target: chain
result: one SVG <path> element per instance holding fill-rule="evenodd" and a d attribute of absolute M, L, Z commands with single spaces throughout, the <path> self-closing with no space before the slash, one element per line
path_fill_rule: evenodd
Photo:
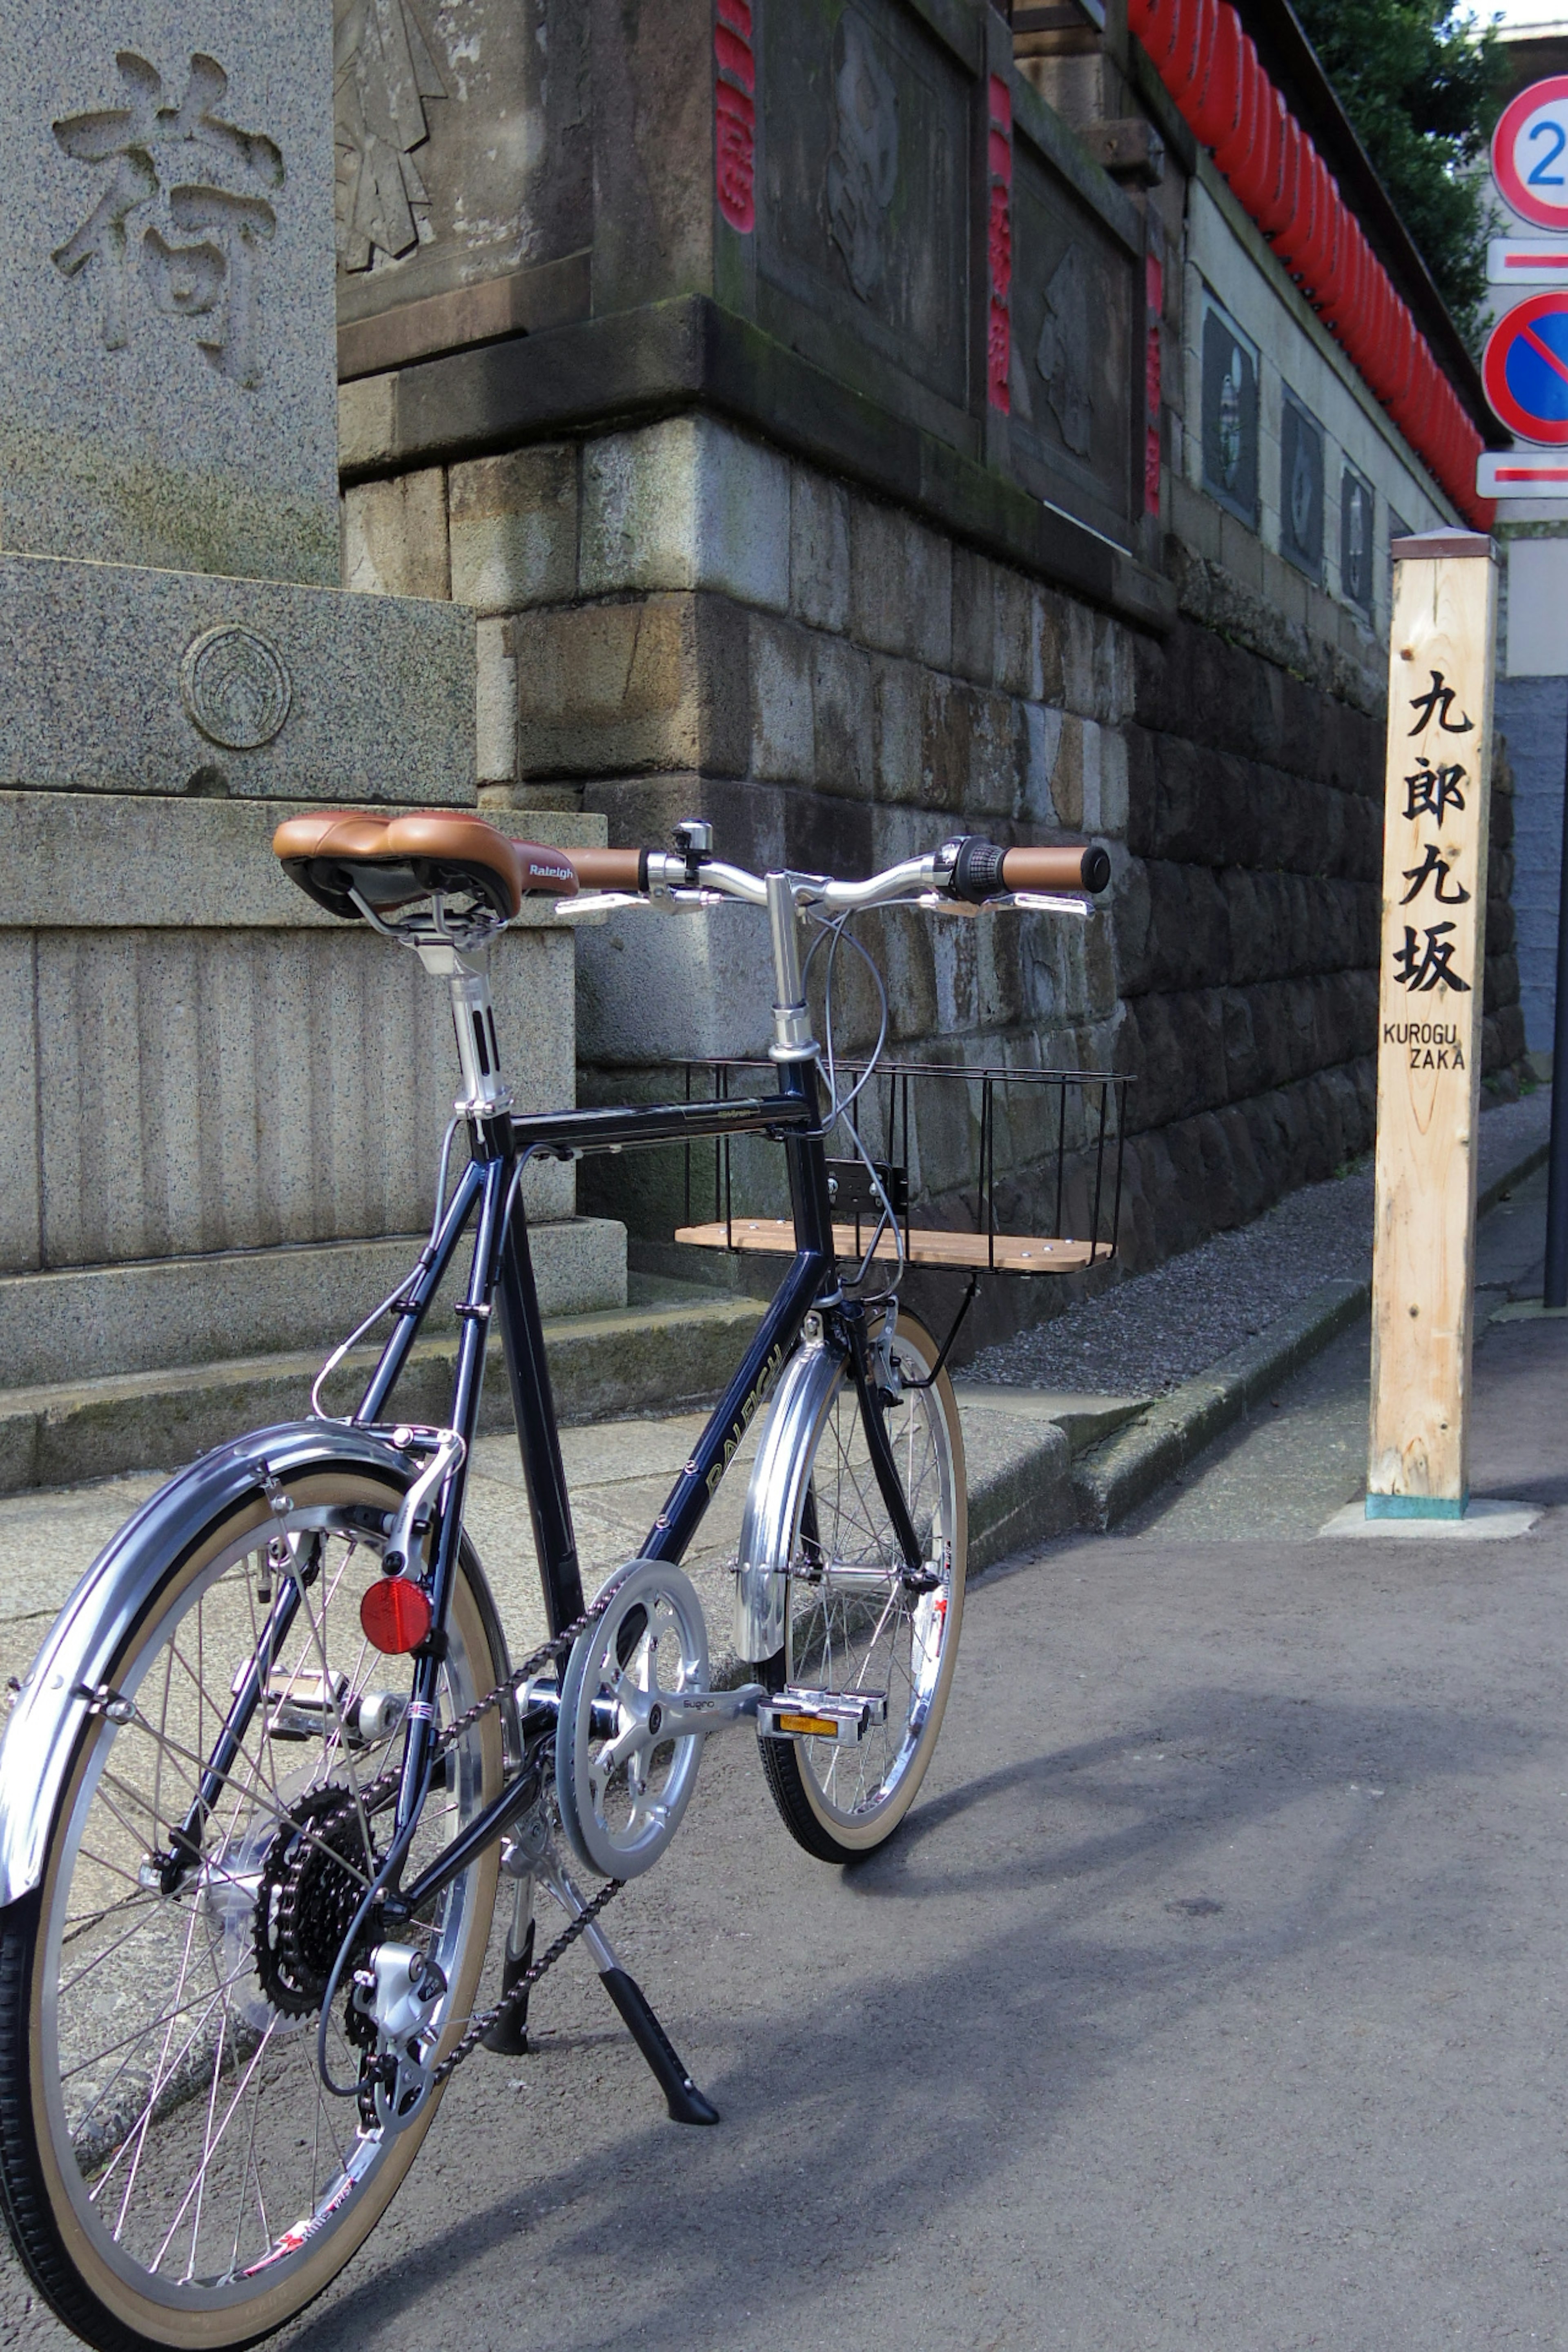
<path fill-rule="evenodd" d="M 568 1925 L 540 1958 L 531 1964 L 500 2002 L 473 2019 L 467 2032 L 434 2073 L 433 2086 L 439 2087 L 494 2028 L 525 2002 L 532 1987 L 541 1979 L 621 1890 L 625 1882 L 610 1879 Z"/>
<path fill-rule="evenodd" d="M 440 2087 L 492 2028 L 524 2002 L 533 1985 L 554 1965 L 625 1884 L 611 1879 L 495 2007 L 470 2021 L 468 2030 L 433 2075 L 434 2087 Z M 510 1675 L 453 1720 L 432 1744 L 430 1761 L 433 1769 L 456 1743 L 489 1714 L 517 1695 L 542 1667 L 568 1654 L 581 1634 L 603 1615 L 613 1595 L 597 1603 L 529 1655 Z M 395 1797 L 401 1784 L 401 1771 L 394 1769 L 367 1784 L 314 1828 L 313 1837 L 323 1843 L 336 1828 L 368 1817 Z"/>
<path fill-rule="evenodd" d="M 452 1722 L 431 1744 L 430 1761 L 432 1770 L 460 1738 L 488 1715 L 517 1694 L 543 1666 L 568 1654 L 580 1635 L 603 1615 L 607 1601 L 594 1606 L 536 1650 L 509 1675 Z M 355 1822 L 362 1811 L 368 1817 L 395 1797 L 401 1785 L 401 1769 L 395 1768 L 364 1785 L 313 1828 L 313 1839 L 321 1841 L 339 1826 Z"/>

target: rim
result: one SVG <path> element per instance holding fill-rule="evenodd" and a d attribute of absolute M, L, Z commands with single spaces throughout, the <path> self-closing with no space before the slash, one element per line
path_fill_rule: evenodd
<path fill-rule="evenodd" d="M 100 1725 L 79 1774 L 52 1874 L 39 1972 L 36 2065 L 53 2154 L 71 2210 L 98 2262 L 138 2295 L 175 2313 L 222 2309 L 287 2284 L 327 2232 L 344 2223 L 404 2142 L 362 2129 L 355 2100 L 329 2100 L 315 2073 L 315 2009 L 300 2010 L 301 1988 L 268 1990 L 255 1939 L 264 1888 L 275 1919 L 283 1843 L 324 1865 L 325 1851 L 300 1803 L 330 1788 L 359 1805 L 361 1844 L 343 1857 L 336 1884 L 364 1885 L 363 1827 L 384 1846 L 362 1802 L 365 1790 L 401 1753 L 401 1712 L 412 1683 L 407 1663 L 373 1651 L 359 1628 L 358 1595 L 379 1570 L 379 1544 L 346 1521 L 342 1504 L 311 1513 L 321 1537 L 321 1570 L 281 1646 L 268 1706 L 258 1708 L 210 1817 L 200 1866 L 172 1896 L 147 1882 L 146 1856 L 166 1849 L 228 1706 L 237 1671 L 254 1654 L 273 1584 L 267 1527 L 240 1533 L 187 1580 L 116 1677 L 131 1718 Z M 438 2017 L 444 2039 L 460 2025 L 458 1979 L 480 1921 L 479 1864 L 404 1934 L 429 1948 L 453 1987 Z M 413 1867 L 432 1857 L 483 1801 L 485 1739 L 479 1726 L 454 1748 L 444 1786 L 432 1790 L 416 1842 Z M 446 1721 L 479 1696 L 471 1611 L 455 1608 L 438 1706 Z M 346 1992 L 336 2002 L 328 2044 L 335 2079 L 353 2082 L 359 2059 L 342 2031 Z"/>
<path fill-rule="evenodd" d="M 903 1562 L 870 1464 L 853 1382 L 847 1374 L 834 1387 L 817 1434 L 812 1474 L 794 1546 L 785 1650 L 787 1682 L 823 1691 L 886 1694 L 886 1719 L 852 1746 L 805 1737 L 794 1745 L 814 1806 L 829 1825 L 859 1830 L 894 1801 L 922 1744 L 943 1680 L 955 1576 L 954 1465 L 937 1390 L 906 1391 L 890 1418 L 889 1439 L 928 1572 L 938 1580 L 931 1592 L 911 1597 L 902 1587 Z M 905 1365 L 924 1378 L 931 1360 L 902 1327 L 894 1346 Z"/>

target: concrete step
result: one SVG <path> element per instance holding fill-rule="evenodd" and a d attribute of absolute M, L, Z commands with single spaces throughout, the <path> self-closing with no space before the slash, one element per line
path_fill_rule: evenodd
<path fill-rule="evenodd" d="M 0 1391 L 0 1494 L 80 1482 L 146 1468 L 173 1469 L 241 1431 L 304 1414 L 325 1350 L 320 1347 Z M 593 1313 L 545 1318 L 544 1327 L 558 1414 L 563 1423 L 602 1421 L 643 1411 L 688 1407 L 719 1392 L 737 1365 L 763 1309 L 755 1300 L 633 1277 L 631 1306 Z M 449 1409 L 458 1340 L 455 1332 L 441 1332 L 417 1342 L 396 1394 L 395 1410 L 412 1420 L 444 1421 Z M 489 1432 L 512 1427 L 509 1388 L 498 1345 L 490 1354 L 479 1426 Z M 325 1401 L 336 1410 L 349 1410 L 376 1352 L 356 1349 L 333 1379 Z"/>
<path fill-rule="evenodd" d="M 424 1233 L 199 1255 L 0 1276 L 0 1362 L 10 1388 L 98 1382 L 104 1375 L 164 1372 L 293 1350 L 328 1351 L 407 1274 L 426 1239 Z M 542 1309 L 548 1316 L 621 1307 L 627 1300 L 625 1228 L 609 1219 L 568 1217 L 530 1223 L 530 1242 Z M 452 1294 L 466 1274 L 467 1249 L 459 1248 L 442 1296 Z"/>

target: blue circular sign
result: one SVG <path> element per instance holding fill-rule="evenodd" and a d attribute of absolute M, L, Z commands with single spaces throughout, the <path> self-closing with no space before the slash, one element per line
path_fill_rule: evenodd
<path fill-rule="evenodd" d="M 1516 437 L 1545 446 L 1568 445 L 1568 289 L 1555 289 L 1522 301 L 1504 316 L 1492 330 L 1483 357 L 1482 373 L 1488 401 L 1501 422 Z"/>

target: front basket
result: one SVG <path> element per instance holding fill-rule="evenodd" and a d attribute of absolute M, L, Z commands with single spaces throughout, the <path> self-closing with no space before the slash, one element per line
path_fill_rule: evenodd
<path fill-rule="evenodd" d="M 829 1157 L 837 1251 L 843 1261 L 897 1261 L 927 1268 L 1035 1276 L 1079 1272 L 1109 1260 L 1116 1250 L 1121 1212 L 1126 1077 L 1086 1072 L 881 1062 L 868 1076 L 864 1065 L 837 1063 L 840 1098 L 857 1087 L 854 1116 L 871 1164 L 853 1156 Z M 749 1139 L 685 1145 L 685 1221 L 674 1233 L 678 1244 L 731 1252 L 793 1253 L 794 1226 L 779 1192 L 776 1156 L 763 1160 Z M 682 1063 L 686 1100 L 720 1100 L 755 1090 L 757 1074 L 773 1072 L 766 1060 L 721 1058 Z M 702 1218 L 708 1187 L 701 1160 L 711 1156 L 711 1217 Z M 853 1150 L 841 1127 L 829 1140 L 829 1153 Z"/>

